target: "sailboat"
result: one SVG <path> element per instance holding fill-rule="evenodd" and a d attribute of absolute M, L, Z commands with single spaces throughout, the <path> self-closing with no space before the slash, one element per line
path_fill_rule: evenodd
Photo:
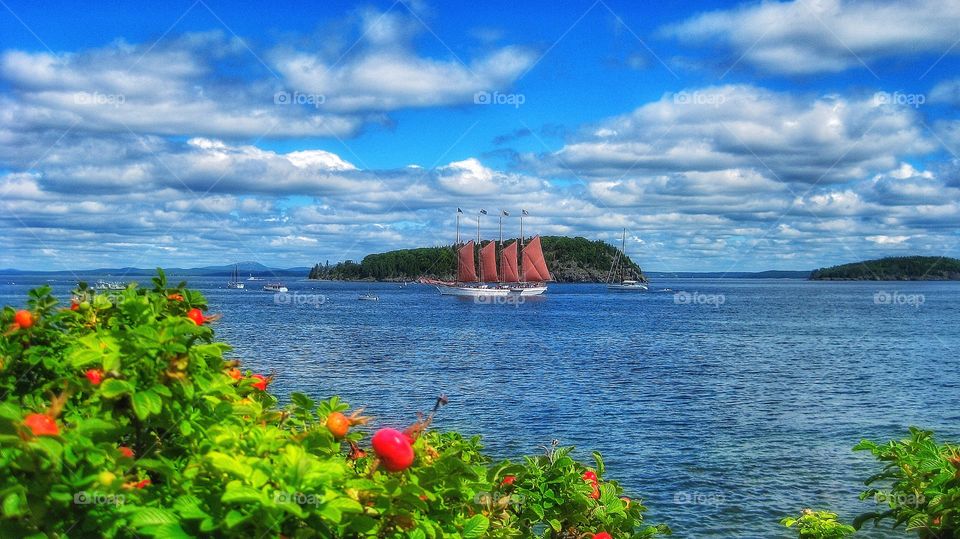
<path fill-rule="evenodd" d="M 236 265 L 231 275 L 231 280 L 227 283 L 227 287 L 233 289 L 244 289 L 244 283 L 239 280 L 238 271 L 238 265 Z"/>
<path fill-rule="evenodd" d="M 522 249 L 518 272 L 518 240 L 512 241 L 503 248 L 500 254 L 500 268 L 497 267 L 496 243 L 492 240 L 479 248 L 479 266 L 475 260 L 475 242 L 471 240 L 456 249 L 458 265 L 456 281 L 423 280 L 422 282 L 435 285 L 442 295 L 477 297 L 506 296 L 533 296 L 543 294 L 547 289 L 546 283 L 552 279 L 543 255 L 540 237 L 536 236 Z M 458 211 L 458 245 L 459 241 L 459 209 Z"/>
<path fill-rule="evenodd" d="M 648 286 L 644 283 L 636 280 L 626 278 L 628 268 L 625 259 L 625 240 L 626 228 L 623 232 L 621 250 L 616 254 L 607 278 L 607 289 L 611 291 L 644 291 L 648 290 Z"/>

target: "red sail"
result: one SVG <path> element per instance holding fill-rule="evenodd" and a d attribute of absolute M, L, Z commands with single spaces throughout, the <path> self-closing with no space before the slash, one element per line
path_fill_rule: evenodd
<path fill-rule="evenodd" d="M 502 282 L 510 283 L 519 282 L 519 277 L 517 265 L 518 254 L 516 242 L 512 242 L 504 248 L 501 253 L 501 262 Z"/>
<path fill-rule="evenodd" d="M 478 278 L 476 272 L 474 257 L 474 243 L 472 240 L 459 249 L 458 255 L 459 259 L 458 282 L 477 282 Z"/>
<path fill-rule="evenodd" d="M 547 268 L 542 250 L 539 236 L 536 236 L 523 250 L 523 258 L 522 262 L 525 281 L 539 282 L 552 280 Z"/>
<path fill-rule="evenodd" d="M 497 274 L 496 255 L 496 247 L 495 243 L 491 241 L 480 249 L 481 273 L 483 281 L 490 282 L 498 280 Z"/>

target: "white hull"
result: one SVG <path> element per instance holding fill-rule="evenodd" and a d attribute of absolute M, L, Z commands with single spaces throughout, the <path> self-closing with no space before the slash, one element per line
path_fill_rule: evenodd
<path fill-rule="evenodd" d="M 265 286 L 262 288 L 266 291 L 274 292 L 279 293 L 284 293 L 288 292 L 288 288 L 284 286 L 274 287 L 276 286 Z"/>
<path fill-rule="evenodd" d="M 441 295 L 447 295 L 469 297 L 492 297 L 525 296 L 534 296 L 543 294 L 547 290 L 547 286 L 503 287 L 492 287 L 444 285 L 436 285 Z"/>
<path fill-rule="evenodd" d="M 230 282 L 232 283 L 228 283 L 227 287 L 233 289 L 244 289 L 244 283 L 236 282 Z"/>
<path fill-rule="evenodd" d="M 634 284 L 608 284 L 607 289 L 611 291 L 644 291 L 648 290 L 648 286 L 640 283 Z"/>

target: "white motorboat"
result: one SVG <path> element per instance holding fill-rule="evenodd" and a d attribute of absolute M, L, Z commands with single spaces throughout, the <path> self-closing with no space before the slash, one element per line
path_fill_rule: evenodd
<path fill-rule="evenodd" d="M 280 283 L 268 283 L 263 286 L 263 290 L 273 292 L 280 293 L 284 293 L 288 292 L 288 288 L 284 284 Z"/>

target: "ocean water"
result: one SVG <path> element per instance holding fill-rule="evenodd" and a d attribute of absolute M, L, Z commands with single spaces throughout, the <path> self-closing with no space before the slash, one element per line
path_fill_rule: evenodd
<path fill-rule="evenodd" d="M 505 459 L 542 451 L 554 441 L 576 446 L 581 459 L 598 449 L 605 456 L 608 477 L 618 479 L 649 507 L 648 521 L 668 523 L 679 537 L 790 537 L 777 522 L 805 507 L 832 508 L 848 521 L 875 505 L 857 500 L 863 479 L 879 468 L 868 455 L 850 451 L 861 438 L 880 440 L 903 437 L 909 424 L 933 429 L 944 439 L 960 441 L 960 370 L 956 369 L 960 342 L 960 282 L 812 282 L 792 280 L 689 279 L 657 280 L 647 293 L 609 294 L 602 285 L 552 285 L 546 295 L 517 304 L 486 304 L 440 295 L 431 287 L 414 285 L 288 281 L 289 295 L 281 298 L 259 289 L 261 281 L 244 290 L 223 289 L 226 279 L 192 278 L 190 284 L 206 293 L 212 310 L 225 315 L 215 328 L 219 338 L 234 345 L 234 355 L 255 372 L 276 372 L 273 389 L 283 396 L 297 390 L 318 398 L 337 395 L 377 417 L 379 425 L 406 426 L 442 392 L 450 398 L 434 425 L 482 435 L 488 451 Z M 47 282 L 45 276 L 0 276 L 0 302 L 21 305 L 26 289 Z M 50 283 L 64 298 L 76 280 L 57 277 Z M 873 530 L 864 537 L 895 537 L 901 534 Z M 378 302 L 358 301 L 359 293 L 377 293 Z"/>

